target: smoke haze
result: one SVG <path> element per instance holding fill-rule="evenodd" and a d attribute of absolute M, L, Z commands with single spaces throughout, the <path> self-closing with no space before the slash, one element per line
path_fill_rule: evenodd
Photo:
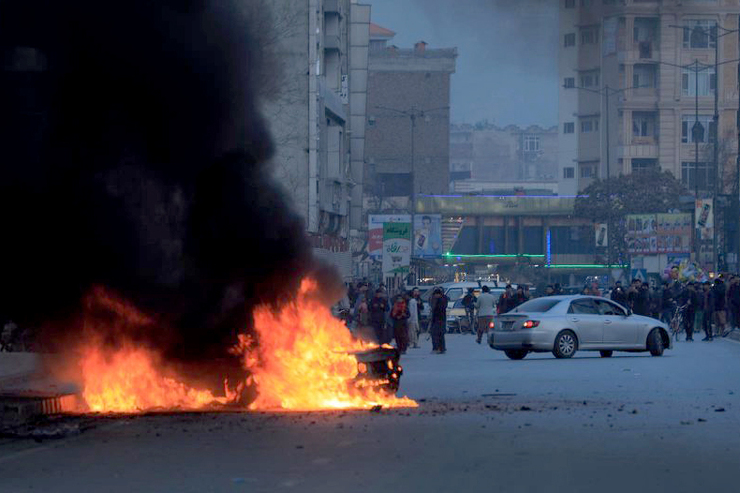
<path fill-rule="evenodd" d="M 554 125 L 557 121 L 558 2 L 549 0 L 382 0 L 371 0 L 373 21 L 396 32 L 393 43 L 401 47 L 411 47 L 415 41 L 424 40 L 430 44 L 429 48 L 458 47 L 457 71 L 452 78 L 452 121 L 471 123 L 485 119 L 501 124 L 533 124 Z"/>

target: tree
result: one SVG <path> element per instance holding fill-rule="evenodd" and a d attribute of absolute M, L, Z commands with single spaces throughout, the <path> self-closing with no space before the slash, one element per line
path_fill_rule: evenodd
<path fill-rule="evenodd" d="M 576 199 L 574 215 L 602 223 L 611 223 L 608 242 L 612 263 L 623 263 L 627 261 L 625 236 L 626 232 L 626 215 L 634 214 L 666 213 L 679 207 L 679 197 L 688 193 L 684 185 L 669 172 L 656 169 L 595 181 L 584 190 Z"/>

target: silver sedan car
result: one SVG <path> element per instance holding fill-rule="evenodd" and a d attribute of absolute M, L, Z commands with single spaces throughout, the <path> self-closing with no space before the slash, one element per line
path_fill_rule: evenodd
<path fill-rule="evenodd" d="M 633 314 L 630 310 L 605 298 L 578 295 L 574 296 L 555 296 L 533 299 L 504 314 L 495 317 L 493 330 L 489 334 L 488 340 L 491 348 L 504 351 L 510 359 L 522 359 L 530 352 L 551 352 L 558 358 L 570 358 L 579 350 L 600 351 L 602 357 L 611 357 L 614 351 L 639 352 L 648 351 L 654 356 L 661 356 L 666 348 L 673 348 L 667 325 L 653 318 Z"/>

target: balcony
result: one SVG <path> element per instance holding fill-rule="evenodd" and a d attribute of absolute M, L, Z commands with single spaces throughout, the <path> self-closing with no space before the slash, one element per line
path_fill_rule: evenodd
<path fill-rule="evenodd" d="M 651 137 L 632 137 L 632 145 L 620 145 L 617 153 L 619 158 L 657 158 L 658 156 L 659 147 L 655 141 L 655 139 Z M 637 140 L 640 139 L 650 139 L 650 141 L 646 140 Z"/>

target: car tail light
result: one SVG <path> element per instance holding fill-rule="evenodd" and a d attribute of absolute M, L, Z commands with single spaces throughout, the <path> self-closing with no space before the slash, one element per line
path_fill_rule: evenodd
<path fill-rule="evenodd" d="M 494 321 L 490 321 L 488 325 L 489 329 L 494 329 L 495 327 L 495 323 Z"/>
<path fill-rule="evenodd" d="M 522 327 L 527 329 L 529 328 L 533 328 L 538 326 L 540 322 L 535 320 L 528 320 L 524 322 Z"/>

